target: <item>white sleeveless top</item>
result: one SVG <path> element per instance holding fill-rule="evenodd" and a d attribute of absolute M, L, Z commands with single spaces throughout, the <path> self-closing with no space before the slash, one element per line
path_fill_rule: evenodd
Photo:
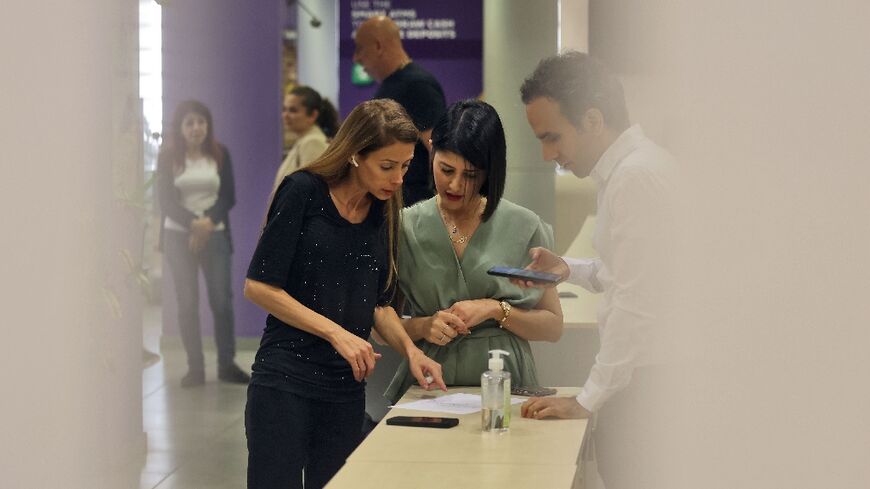
<path fill-rule="evenodd" d="M 213 206 L 217 200 L 220 187 L 220 178 L 215 160 L 207 156 L 195 160 L 185 159 L 185 170 L 174 178 L 174 185 L 180 190 L 182 206 L 200 217 L 204 216 L 204 211 Z M 166 216 L 164 223 L 165 229 L 187 232 L 188 228 Z M 225 222 L 215 223 L 215 231 L 225 230 Z"/>

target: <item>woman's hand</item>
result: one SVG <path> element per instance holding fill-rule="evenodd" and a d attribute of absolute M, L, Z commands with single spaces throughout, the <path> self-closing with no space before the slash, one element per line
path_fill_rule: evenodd
<path fill-rule="evenodd" d="M 443 346 L 447 344 L 451 341 L 459 334 L 468 334 L 468 328 L 463 320 L 456 315 L 448 311 L 438 311 L 425 323 L 422 338 L 431 343 Z"/>
<path fill-rule="evenodd" d="M 339 329 L 330 340 L 331 344 L 335 349 L 349 364 L 352 368 L 355 380 L 360 382 L 369 376 L 374 370 L 376 360 L 382 356 L 375 352 L 371 344 L 355 335 L 343 329 Z"/>
<path fill-rule="evenodd" d="M 206 217 L 208 216 L 195 219 L 191 222 L 190 230 L 189 247 L 192 252 L 197 253 L 201 251 L 205 246 L 211 234 L 214 230 L 215 226 L 210 217 Z"/>
<path fill-rule="evenodd" d="M 425 355 L 421 350 L 415 348 L 408 353 L 409 368 L 411 373 L 425 390 L 429 390 L 433 385 L 444 391 L 448 391 L 443 380 L 441 365 Z"/>
<path fill-rule="evenodd" d="M 533 261 L 525 269 L 529 270 L 557 274 L 560 278 L 559 283 L 566 281 L 570 274 L 570 269 L 563 259 L 546 248 L 540 247 L 534 247 L 529 250 L 529 255 Z M 548 288 L 555 287 L 558 283 L 551 283 L 539 282 L 517 279 L 510 279 L 512 283 L 523 288 Z"/>
<path fill-rule="evenodd" d="M 503 311 L 499 302 L 494 299 L 476 299 L 474 300 L 467 300 L 454 303 L 447 311 L 458 317 L 467 325 L 469 329 L 489 319 L 500 320 L 503 315 Z"/>

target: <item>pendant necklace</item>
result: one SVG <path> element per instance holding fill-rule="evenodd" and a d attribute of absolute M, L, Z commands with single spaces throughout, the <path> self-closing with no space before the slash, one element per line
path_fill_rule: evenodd
<path fill-rule="evenodd" d="M 460 244 L 464 244 L 468 242 L 473 234 L 461 234 L 456 224 L 449 220 L 446 215 L 440 204 L 440 197 L 439 195 L 438 203 L 439 211 L 448 231 L 448 237 L 452 243 Z M 482 210 L 485 206 L 486 200 L 484 196 L 481 200 L 478 212 L 482 215 Z"/>

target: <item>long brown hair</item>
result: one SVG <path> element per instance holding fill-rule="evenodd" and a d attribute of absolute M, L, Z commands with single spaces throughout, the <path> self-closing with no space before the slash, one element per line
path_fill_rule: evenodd
<path fill-rule="evenodd" d="M 351 160 L 354 155 L 364 156 L 372 152 L 395 143 L 416 143 L 419 133 L 404 109 L 395 101 L 388 99 L 378 99 L 364 102 L 356 106 L 341 125 L 333 141 L 319 158 L 299 169 L 318 175 L 329 184 L 341 182 L 350 175 Z M 398 277 L 397 263 L 399 228 L 403 203 L 401 190 L 393 194 L 384 206 L 384 214 L 387 225 L 389 256 L 389 270 L 386 291 Z"/>
<path fill-rule="evenodd" d="M 164 138 L 164 142 L 161 146 L 158 158 L 158 165 L 172 164 L 173 173 L 177 175 L 184 171 L 186 147 L 186 143 L 182 133 L 182 124 L 186 115 L 193 113 L 201 116 L 207 121 L 207 133 L 202 146 L 203 153 L 214 159 L 219 170 L 224 162 L 224 151 L 222 146 L 215 140 L 212 116 L 207 106 L 201 102 L 194 100 L 187 100 L 178 104 L 175 110 L 169 131 Z"/>

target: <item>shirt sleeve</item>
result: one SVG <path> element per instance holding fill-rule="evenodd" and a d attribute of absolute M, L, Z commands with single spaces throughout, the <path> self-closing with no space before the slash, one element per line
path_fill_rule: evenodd
<path fill-rule="evenodd" d="M 567 282 L 583 287 L 591 292 L 600 293 L 603 289 L 597 277 L 598 272 L 601 266 L 601 260 L 598 258 L 579 258 L 561 257 L 569 267 L 570 273 Z"/>
<path fill-rule="evenodd" d="M 247 278 L 279 287 L 284 288 L 290 273 L 300 235 L 302 231 L 306 212 L 316 188 L 311 176 L 303 172 L 298 172 L 283 180 L 276 192 L 267 216 L 267 221 L 257 245 L 247 272 Z"/>
<path fill-rule="evenodd" d="M 667 271 L 662 269 L 664 263 L 663 232 L 665 206 L 662 193 L 653 180 L 641 174 L 627 176 L 611 188 L 613 198 L 610 214 L 609 241 L 612 245 L 606 265 L 613 282 L 608 290 L 610 309 L 604 324 L 599 324 L 601 346 L 587 380 L 577 398 L 578 402 L 591 412 L 597 411 L 609 398 L 629 384 L 638 359 L 643 358 L 651 346 L 662 315 L 663 279 Z"/>
<path fill-rule="evenodd" d="M 554 235 L 552 227 L 541 219 L 537 218 L 537 226 L 529 241 L 527 248 L 528 249 L 535 247 L 542 247 L 547 249 L 551 249 L 555 246 L 554 241 Z M 530 258 L 526 261 L 531 262 Z"/>
<path fill-rule="evenodd" d="M 300 167 L 308 164 L 320 157 L 327 148 L 328 144 L 325 140 L 311 137 L 300 142 L 298 161 L 297 163 Z"/>

